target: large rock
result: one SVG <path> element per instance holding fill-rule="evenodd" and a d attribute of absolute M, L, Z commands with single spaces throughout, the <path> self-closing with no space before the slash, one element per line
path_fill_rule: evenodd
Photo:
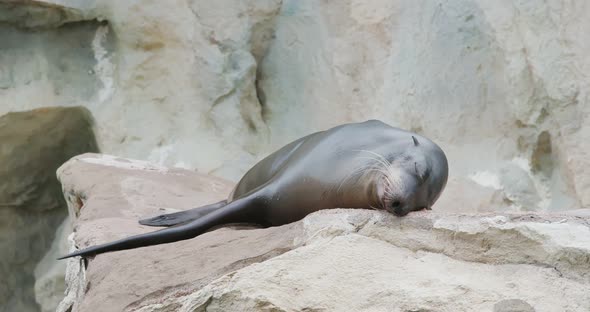
<path fill-rule="evenodd" d="M 76 258 L 68 260 L 68 292 L 57 311 L 237 311 L 516 311 L 588 311 L 590 306 L 590 221 L 583 211 L 574 211 L 567 214 L 516 214 L 446 215 L 434 212 L 414 213 L 402 219 L 379 211 L 338 209 L 316 212 L 301 221 L 279 227 L 260 229 L 220 228 L 193 239 L 174 243 L 99 255 L 86 261 Z M 143 162 L 97 154 L 84 154 L 69 161 L 57 170 L 76 230 L 70 241 L 76 249 L 152 230 L 137 223 L 140 218 L 194 207 L 226 198 L 231 184 L 217 178 L 181 169 L 171 169 Z"/>
<path fill-rule="evenodd" d="M 0 311 L 39 311 L 35 300 L 34 287 L 35 280 L 34 273 L 37 264 L 50 247 L 58 227 L 67 215 L 66 205 L 55 173 L 57 168 L 71 157 L 88 151 L 97 151 L 97 146 L 92 129 L 92 121 L 87 109 L 79 107 L 70 108 L 48 108 L 38 109 L 28 112 L 10 113 L 0 117 L 0 289 Z M 56 292 L 63 292 L 64 288 L 57 287 Z M 48 265 L 57 261 L 53 260 Z"/>
<path fill-rule="evenodd" d="M 105 152 L 175 166 L 195 168 L 235 180 L 257 159 L 294 138 L 344 122 L 376 118 L 433 137 L 449 154 L 451 175 L 464 181 L 444 194 L 465 202 L 475 197 L 460 190 L 479 188 L 478 183 L 467 178 L 481 173 L 498 176 L 501 210 L 554 210 L 590 207 L 590 156 L 589 83 L 584 73 L 590 72 L 590 42 L 581 31 L 590 28 L 590 6 L 586 0 L 514 1 L 505 0 L 403 1 L 226 0 L 220 1 L 192 0 L 185 1 L 51 0 L 24 1 L 0 0 L 0 90 L 0 113 L 48 105 L 86 105 L 97 118 L 100 144 Z M 522 165 L 506 166 L 516 160 Z"/>

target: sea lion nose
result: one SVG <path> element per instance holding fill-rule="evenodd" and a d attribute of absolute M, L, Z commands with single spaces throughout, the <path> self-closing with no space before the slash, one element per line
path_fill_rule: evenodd
<path fill-rule="evenodd" d="M 399 216 L 403 216 L 404 214 L 404 212 L 402 208 L 401 207 L 398 207 L 394 208 L 394 214 L 398 215 Z"/>
<path fill-rule="evenodd" d="M 398 200 L 396 200 L 392 202 L 391 206 L 394 214 L 398 216 L 402 216 L 405 215 L 402 202 Z"/>

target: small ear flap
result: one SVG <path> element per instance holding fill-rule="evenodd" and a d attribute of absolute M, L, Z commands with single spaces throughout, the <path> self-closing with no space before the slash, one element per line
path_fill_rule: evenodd
<path fill-rule="evenodd" d="M 412 136 L 413 142 L 415 146 L 418 146 L 419 144 L 418 139 L 417 141 L 416 137 Z"/>

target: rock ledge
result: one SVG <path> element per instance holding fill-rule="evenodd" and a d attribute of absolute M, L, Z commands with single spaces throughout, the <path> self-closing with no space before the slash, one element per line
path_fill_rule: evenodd
<path fill-rule="evenodd" d="M 57 311 L 89 311 L 345 311 L 502 311 L 516 305 L 529 307 L 535 311 L 590 311 L 590 224 L 583 211 L 559 215 L 535 214 L 446 215 L 434 213 L 415 213 L 401 219 L 382 212 L 348 209 L 338 209 L 317 212 L 296 223 L 266 229 L 222 228 L 188 241 L 100 255 L 86 262 L 69 259 L 67 276 L 68 292 Z M 232 187 L 228 182 L 187 170 L 165 168 L 143 162 L 96 154 L 84 154 L 67 162 L 57 171 L 75 226 L 71 241 L 78 248 L 152 230 L 136 223 L 141 217 L 195 207 L 224 198 Z"/>

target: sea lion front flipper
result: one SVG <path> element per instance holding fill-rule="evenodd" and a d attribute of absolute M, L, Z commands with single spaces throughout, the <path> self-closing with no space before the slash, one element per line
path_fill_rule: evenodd
<path fill-rule="evenodd" d="M 188 223 L 197 219 L 211 212 L 223 207 L 228 203 L 224 200 L 219 202 L 212 204 L 190 209 L 188 210 L 173 213 L 160 215 L 155 217 L 143 219 L 138 221 L 140 224 L 148 226 L 164 227 L 178 225 Z"/>

